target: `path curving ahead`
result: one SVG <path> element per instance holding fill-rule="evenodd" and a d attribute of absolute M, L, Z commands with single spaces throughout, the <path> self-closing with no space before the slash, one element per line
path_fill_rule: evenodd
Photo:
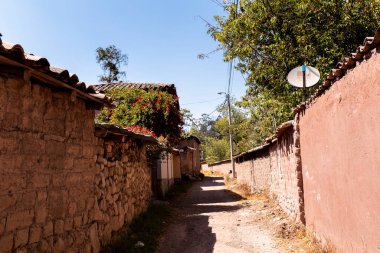
<path fill-rule="evenodd" d="M 181 201 L 176 204 L 178 215 L 173 220 L 160 242 L 157 253 L 240 253 L 246 252 L 269 253 L 274 253 L 281 252 L 275 246 L 273 235 L 263 226 L 253 221 L 254 211 L 250 206 L 250 202 L 242 200 L 240 196 L 226 189 L 222 177 L 207 177 L 201 182 L 196 182 Z"/>

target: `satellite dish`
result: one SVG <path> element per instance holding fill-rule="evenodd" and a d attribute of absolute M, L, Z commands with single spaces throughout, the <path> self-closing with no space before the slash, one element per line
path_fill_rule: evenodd
<path fill-rule="evenodd" d="M 320 78 L 320 74 L 318 70 L 315 68 L 309 66 L 303 65 L 302 65 L 291 70 L 288 75 L 287 78 L 288 82 L 293 86 L 301 88 L 303 88 L 303 69 L 305 72 L 305 81 L 306 87 L 310 87 L 314 85 L 318 82 Z"/>

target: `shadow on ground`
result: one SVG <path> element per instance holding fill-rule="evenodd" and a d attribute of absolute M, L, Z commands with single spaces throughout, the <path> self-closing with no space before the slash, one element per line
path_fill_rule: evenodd
<path fill-rule="evenodd" d="M 210 253 L 214 252 L 214 246 L 216 242 L 216 234 L 212 232 L 212 229 L 209 225 L 210 214 L 221 212 L 233 212 L 238 210 L 243 207 L 239 204 L 233 203 L 243 199 L 241 196 L 224 188 L 223 177 L 205 177 L 203 181 L 195 183 L 183 199 L 176 204 L 176 208 L 178 211 L 178 216 L 169 227 L 162 240 L 157 253 L 165 253 L 169 252 L 174 253 Z"/>

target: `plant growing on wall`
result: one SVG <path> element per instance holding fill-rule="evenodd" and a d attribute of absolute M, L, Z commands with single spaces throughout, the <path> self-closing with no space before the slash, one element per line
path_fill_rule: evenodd
<path fill-rule="evenodd" d="M 148 133 L 154 136 L 162 136 L 170 142 L 172 143 L 176 141 L 180 138 L 183 123 L 182 120 L 182 116 L 179 109 L 178 97 L 169 93 L 152 89 L 148 90 L 129 88 L 131 89 L 116 89 L 108 92 L 107 95 L 111 97 L 117 104 L 116 108 L 110 109 L 104 108 L 97 117 L 97 121 L 101 123 L 107 123 L 118 124 L 134 132 Z"/>

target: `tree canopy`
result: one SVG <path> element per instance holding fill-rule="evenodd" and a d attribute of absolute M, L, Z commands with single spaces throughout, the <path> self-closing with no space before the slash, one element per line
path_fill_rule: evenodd
<path fill-rule="evenodd" d="M 290 0 L 286 1 L 276 0 L 241 0 L 239 5 L 228 3 L 224 6 L 228 16 L 216 16 L 217 25 L 209 27 L 209 32 L 224 51 L 225 60 L 238 59 L 237 67 L 246 77 L 248 87 L 246 95 L 240 105 L 250 110 L 250 115 L 252 130 L 252 136 L 257 144 L 262 141 L 272 133 L 276 125 L 291 118 L 291 111 L 301 100 L 301 90 L 293 87 L 287 83 L 286 76 L 291 69 L 304 63 L 316 67 L 321 73 L 322 79 L 341 59 L 346 54 L 353 51 L 367 36 L 371 36 L 379 25 L 380 17 L 380 0 Z M 309 88 L 310 95 L 314 88 Z"/>
<path fill-rule="evenodd" d="M 120 49 L 118 49 L 115 45 L 111 45 L 105 48 L 99 47 L 96 49 L 97 57 L 96 55 L 97 64 L 98 62 L 105 73 L 99 77 L 99 81 L 109 83 L 117 81 L 126 76 L 125 71 L 122 71 L 121 68 L 123 65 L 127 65 L 128 61 L 127 55 L 122 53 Z"/>

